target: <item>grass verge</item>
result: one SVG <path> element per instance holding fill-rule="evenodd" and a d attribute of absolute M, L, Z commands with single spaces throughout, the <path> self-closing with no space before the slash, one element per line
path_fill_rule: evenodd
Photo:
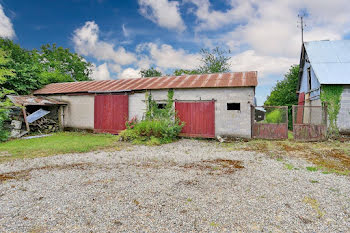
<path fill-rule="evenodd" d="M 29 139 L 26 140 L 22 139 L 17 139 L 2 143 L 0 143 L 0 163 L 16 159 L 43 157 L 53 155 L 71 153 L 81 153 L 103 149 L 113 149 L 118 150 L 121 142 L 118 142 L 116 136 L 105 134 L 96 134 L 76 132 L 61 132 L 48 137 Z"/>
<path fill-rule="evenodd" d="M 344 141 L 344 142 L 333 140 L 335 141 L 315 142 L 299 142 L 292 140 L 277 141 L 265 140 L 251 140 L 246 142 L 242 141 L 236 141 L 229 143 L 221 144 L 229 150 L 235 150 L 254 151 L 267 154 L 268 155 L 282 161 L 280 156 L 299 157 L 303 158 L 315 164 L 315 167 L 311 167 L 305 168 L 309 171 L 315 171 L 320 170 L 324 173 L 334 173 L 342 175 L 350 175 L 350 141 Z"/>

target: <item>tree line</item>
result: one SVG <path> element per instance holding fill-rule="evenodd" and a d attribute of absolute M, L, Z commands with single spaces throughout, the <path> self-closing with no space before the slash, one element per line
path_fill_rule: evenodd
<path fill-rule="evenodd" d="M 0 38 L 0 48 L 3 57 L 6 61 L 0 65 L 2 70 L 11 71 L 12 75 L 5 74 L 3 75 L 2 88 L 13 92 L 20 95 L 30 94 L 31 91 L 38 89 L 47 84 L 52 83 L 62 82 L 85 81 L 90 80 L 91 68 L 92 68 L 91 63 L 87 62 L 82 56 L 72 52 L 67 48 L 59 47 L 55 44 L 47 44 L 43 45 L 38 49 L 28 50 L 13 42 L 12 40 Z"/>

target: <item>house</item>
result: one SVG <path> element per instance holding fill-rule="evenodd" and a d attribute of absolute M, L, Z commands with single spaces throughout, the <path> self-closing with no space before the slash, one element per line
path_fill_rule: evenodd
<path fill-rule="evenodd" d="M 337 125 L 339 129 L 340 133 L 350 133 L 350 40 L 340 40 L 338 41 L 321 41 L 305 42 L 302 47 L 300 62 L 299 82 L 298 86 L 299 100 L 299 104 L 305 104 L 305 106 L 321 106 L 321 101 L 320 96 L 323 88 L 327 85 L 343 85 L 343 91 L 341 96 L 340 109 L 338 116 Z"/>
<path fill-rule="evenodd" d="M 75 82 L 50 84 L 34 92 L 35 96 L 49 96 L 53 99 L 69 103 L 64 108 L 63 124 L 65 128 L 75 128 L 92 130 L 100 132 L 118 133 L 125 128 L 125 121 L 134 117 L 139 120 L 143 119 L 146 109 L 145 93 L 150 92 L 160 108 L 165 103 L 169 89 L 174 90 L 175 108 L 181 120 L 186 123 L 182 132 L 183 136 L 212 138 L 218 135 L 226 135 L 251 138 L 251 104 L 254 104 L 255 90 L 257 83 L 257 72 L 244 72 L 198 75 L 192 75 L 145 78 Z"/>

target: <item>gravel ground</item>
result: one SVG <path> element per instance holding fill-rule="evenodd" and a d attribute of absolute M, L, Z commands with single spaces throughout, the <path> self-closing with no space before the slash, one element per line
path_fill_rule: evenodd
<path fill-rule="evenodd" d="M 324 174 L 319 171 L 311 172 L 305 168 L 312 165 L 303 160 L 286 158 L 282 161 L 255 152 L 237 151 L 229 151 L 213 142 L 189 140 L 183 140 L 159 147 L 131 146 L 120 151 L 62 155 L 0 164 L 0 232 L 117 232 L 198 232 L 350 232 L 350 178 L 333 174 Z"/>

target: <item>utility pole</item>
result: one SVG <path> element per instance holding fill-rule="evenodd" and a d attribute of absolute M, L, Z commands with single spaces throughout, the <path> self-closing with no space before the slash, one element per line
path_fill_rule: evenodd
<path fill-rule="evenodd" d="M 299 20 L 298 25 L 299 23 L 298 27 L 300 27 L 301 31 L 301 40 L 303 45 L 304 41 L 304 28 L 306 25 L 304 22 L 305 13 L 300 13 L 299 15 L 298 13 L 298 18 L 300 18 L 300 22 Z"/>

